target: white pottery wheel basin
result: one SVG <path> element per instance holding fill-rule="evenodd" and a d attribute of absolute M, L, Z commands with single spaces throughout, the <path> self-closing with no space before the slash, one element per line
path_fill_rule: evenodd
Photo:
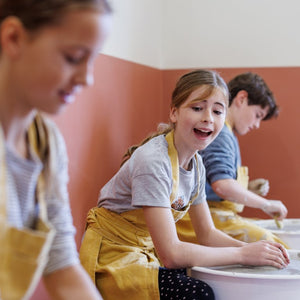
<path fill-rule="evenodd" d="M 281 270 L 271 267 L 256 267 L 236 265 L 206 268 L 202 267 L 194 267 L 189 270 L 189 274 L 190 276 L 201 280 L 209 284 L 214 291 L 216 300 L 300 300 L 300 251 L 296 250 L 289 250 L 291 262 L 287 268 Z"/>
<path fill-rule="evenodd" d="M 279 229 L 276 225 L 275 221 L 273 219 L 269 219 L 267 220 L 260 220 L 254 221 L 255 224 L 269 230 L 276 235 L 283 241 L 292 249 L 295 249 L 300 250 L 300 219 L 286 219 L 282 220 L 283 228 Z"/>

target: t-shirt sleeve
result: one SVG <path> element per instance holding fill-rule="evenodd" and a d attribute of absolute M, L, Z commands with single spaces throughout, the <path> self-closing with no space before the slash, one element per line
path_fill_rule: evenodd
<path fill-rule="evenodd" d="M 205 150 L 201 151 L 201 154 L 206 171 L 206 177 L 209 184 L 222 179 L 236 179 L 236 174 L 235 149 L 234 142 L 230 136 L 230 134 L 226 134 L 222 131 L 219 135 Z"/>
<path fill-rule="evenodd" d="M 54 183 L 49 191 L 47 191 L 46 199 L 47 205 L 48 219 L 56 231 L 55 237 L 50 251 L 48 263 L 45 269 L 45 274 L 79 263 L 78 254 L 74 237 L 76 231 L 73 222 L 69 201 L 69 197 L 67 188 L 68 178 L 68 163 L 66 149 L 63 137 L 59 132 L 54 123 L 50 128 L 55 141 L 55 149 L 52 148 L 51 151 L 55 151 L 55 178 Z"/>
<path fill-rule="evenodd" d="M 133 168 L 132 173 L 132 205 L 140 207 L 143 206 L 147 206 L 170 207 L 170 196 L 172 187 L 171 172 L 171 166 L 168 157 L 163 153 L 156 155 L 150 153 L 146 153 L 142 152 L 137 152 L 132 162 Z"/>

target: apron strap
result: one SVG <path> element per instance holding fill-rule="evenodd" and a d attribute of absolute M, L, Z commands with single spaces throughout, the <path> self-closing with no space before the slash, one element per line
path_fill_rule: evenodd
<path fill-rule="evenodd" d="M 170 198 L 170 202 L 172 203 L 177 195 L 178 188 L 179 184 L 179 168 L 178 153 L 175 147 L 174 142 L 174 130 L 171 130 L 165 137 L 168 143 L 168 154 L 171 162 L 172 170 L 172 179 L 173 183 L 172 190 Z M 199 164 L 197 155 L 195 154 L 196 165 L 197 179 L 198 184 L 197 187 L 197 191 L 195 195 L 189 200 L 189 204 L 188 206 L 193 202 L 198 195 L 199 194 L 200 184 Z"/>
<path fill-rule="evenodd" d="M 48 149 L 47 133 L 45 125 L 43 123 L 41 116 L 37 114 L 33 122 L 30 126 L 28 132 L 28 138 L 29 144 L 38 155 L 43 163 Z M 5 144 L 4 133 L 0 124 L 0 217 L 7 219 L 7 210 L 6 206 L 7 198 L 7 190 L 6 171 Z M 36 198 L 39 205 L 39 216 L 43 221 L 47 221 L 47 210 L 45 198 L 45 177 L 42 171 L 38 179 L 36 191 Z"/>
<path fill-rule="evenodd" d="M 6 179 L 6 171 L 5 173 L 6 168 L 5 159 L 4 140 L 4 136 L 3 131 L 1 125 L 0 126 L 0 217 L 4 217 L 2 218 L 6 219 L 6 205 L 7 193 L 6 188 L 7 190 Z"/>
<path fill-rule="evenodd" d="M 178 156 L 177 151 L 174 145 L 174 130 L 172 130 L 165 137 L 168 143 L 168 154 L 171 162 L 172 170 L 172 178 L 173 182 L 172 191 L 170 198 L 170 202 L 172 203 L 174 201 L 177 194 L 179 183 L 179 167 Z"/>
<path fill-rule="evenodd" d="M 47 129 L 44 123 L 40 114 L 37 114 L 34 119 L 29 128 L 27 134 L 30 147 L 32 147 L 34 151 L 39 157 L 44 165 L 48 158 L 49 147 L 48 144 L 48 138 Z M 39 216 L 43 221 L 47 221 L 47 208 L 45 198 L 46 183 L 45 182 L 45 173 L 43 169 L 40 175 L 39 175 L 37 184 L 36 193 L 36 200 L 39 205 Z"/>

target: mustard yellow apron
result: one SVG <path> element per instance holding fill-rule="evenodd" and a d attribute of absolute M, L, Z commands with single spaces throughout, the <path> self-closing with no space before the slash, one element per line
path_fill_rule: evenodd
<path fill-rule="evenodd" d="M 36 228 L 32 229 L 28 228 L 16 228 L 7 223 L 6 205 L 9 200 L 7 198 L 6 171 L 5 160 L 4 139 L 1 127 L 0 128 L 0 182 L 0 273 L 0 299 L 5 300 L 12 300 L 29 299 L 38 283 L 45 265 L 48 260 L 48 254 L 55 232 L 47 221 L 47 216 L 45 200 L 43 193 L 44 187 L 43 177 L 40 176 L 37 188 L 37 197 L 39 205 L 39 217 L 36 223 Z"/>
<path fill-rule="evenodd" d="M 215 227 L 236 239 L 246 242 L 254 242 L 260 240 L 269 240 L 278 242 L 282 244 L 287 248 L 290 248 L 285 243 L 270 231 L 256 225 L 250 220 L 237 215 L 243 211 L 244 205 L 225 200 L 220 202 L 207 200 L 208 203 L 213 221 L 214 221 Z M 189 215 L 187 214 L 176 224 L 178 235 L 181 240 L 193 243 L 198 243 L 196 237 Z M 249 179 L 247 166 L 240 166 L 237 171 L 237 180 L 243 187 L 247 189 Z"/>
<path fill-rule="evenodd" d="M 80 252 L 81 263 L 87 271 L 96 285 L 105 300 L 113 300 L 117 299 L 128 300 L 151 300 L 160 299 L 158 281 L 158 270 L 162 265 L 157 255 L 143 215 L 143 209 L 134 210 L 118 214 L 103 208 L 96 208 L 89 210 L 87 221 L 87 227 L 81 247 Z M 168 152 L 172 166 L 172 175 L 173 183 L 170 201 L 174 200 L 176 196 L 179 183 L 179 170 L 177 152 L 173 143 L 173 131 L 166 136 L 169 145 Z M 187 207 L 181 211 L 176 211 L 172 209 L 174 220 L 180 219 L 186 212 L 195 197 L 195 195 L 190 201 Z"/>
<path fill-rule="evenodd" d="M 208 202 L 213 220 L 216 227 L 236 239 L 247 242 L 254 242 L 260 240 L 266 240 L 275 241 L 283 244 L 286 248 L 290 248 L 285 243 L 270 231 L 254 224 L 251 219 L 243 218 L 237 214 L 243 211 L 244 206 L 227 200 L 219 202 L 209 201 Z M 237 180 L 243 187 L 247 189 L 248 185 L 248 167 L 239 167 L 237 174 Z"/>

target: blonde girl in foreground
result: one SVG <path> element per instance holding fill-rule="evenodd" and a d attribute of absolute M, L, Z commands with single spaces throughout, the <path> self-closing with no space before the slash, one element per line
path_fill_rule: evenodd
<path fill-rule="evenodd" d="M 47 291 L 52 299 L 103 299 L 80 264 L 74 238 L 75 231 L 73 225 L 67 190 L 67 157 L 63 139 L 56 126 L 40 113 L 57 114 L 73 101 L 76 94 L 82 87 L 92 83 L 92 67 L 107 34 L 110 23 L 110 8 L 106 0 L 0 0 L 0 52 L 0 185 L 0 300 L 30 299 L 42 274 Z"/>
<path fill-rule="evenodd" d="M 82 263 L 95 282 L 104 299 L 214 299 L 213 291 L 206 283 L 186 276 L 186 268 L 194 266 L 211 266 L 235 264 L 266 265 L 283 268 L 289 263 L 287 252 L 280 243 L 261 241 L 250 244 L 235 240 L 214 227 L 206 201 L 205 190 L 205 171 L 201 158 L 198 153 L 212 142 L 223 127 L 228 103 L 228 92 L 226 84 L 216 72 L 203 70 L 196 70 L 182 76 L 179 80 L 173 93 L 170 114 L 171 123 L 169 127 L 147 139 L 139 146 L 130 148 L 125 156 L 125 162 L 117 173 L 101 190 L 97 207 L 90 210 L 87 220 L 87 227 L 80 253 Z M 175 222 L 184 216 L 188 211 L 197 236 L 198 244 L 183 242 L 178 239 Z"/>

